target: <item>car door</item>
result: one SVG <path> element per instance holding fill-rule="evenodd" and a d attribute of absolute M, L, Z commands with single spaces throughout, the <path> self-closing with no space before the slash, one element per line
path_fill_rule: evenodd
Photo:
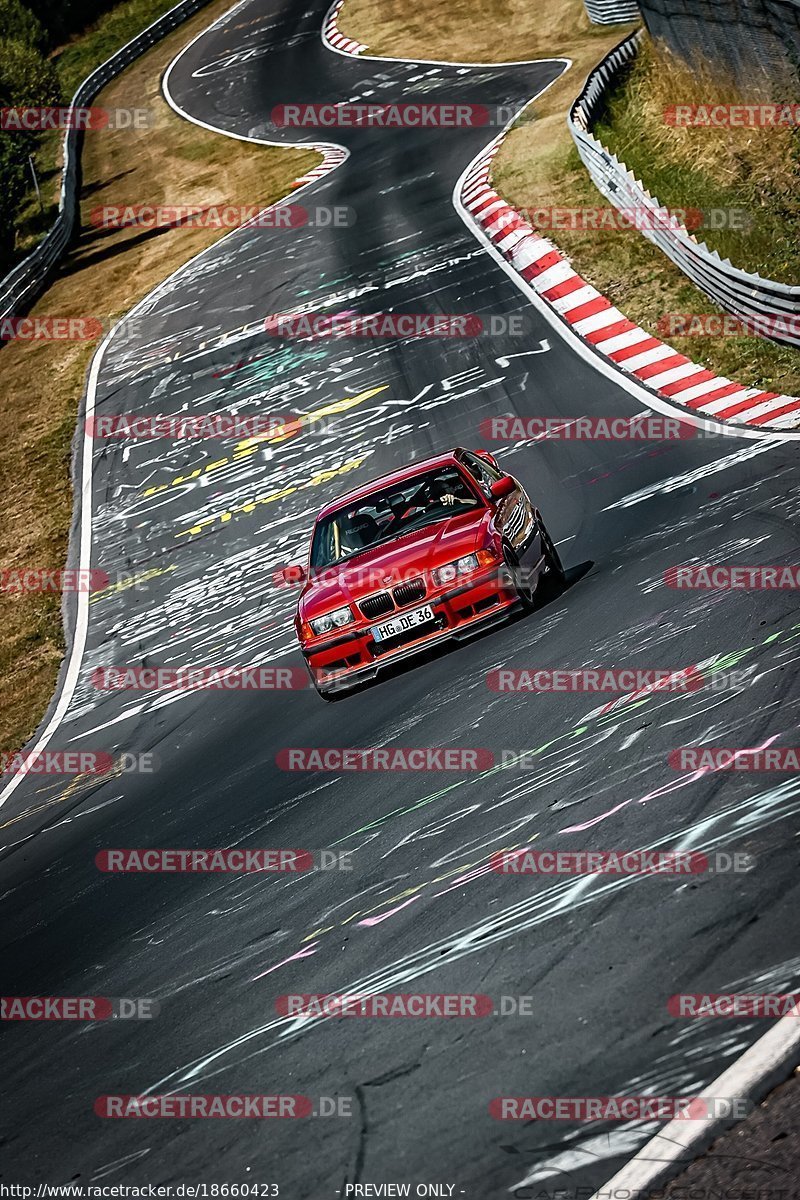
<path fill-rule="evenodd" d="M 502 537 L 513 549 L 519 561 L 523 561 L 536 551 L 535 540 L 536 528 L 534 511 L 525 491 L 514 477 L 469 451 L 462 451 L 461 461 L 494 507 L 494 523 Z M 514 490 L 497 502 L 491 499 L 491 485 L 505 477 L 511 478 L 515 485 Z"/>

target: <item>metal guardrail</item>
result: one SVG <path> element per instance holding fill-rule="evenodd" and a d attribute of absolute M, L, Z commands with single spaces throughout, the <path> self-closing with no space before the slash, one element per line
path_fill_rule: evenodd
<path fill-rule="evenodd" d="M 624 23 L 640 19 L 641 15 L 638 0 L 584 0 L 584 6 L 591 22 L 595 24 L 611 24 Z"/>
<path fill-rule="evenodd" d="M 690 233 L 677 217 L 671 215 L 619 159 L 594 137 L 590 129 L 602 106 L 607 87 L 635 57 L 642 32 L 637 30 L 606 56 L 590 75 L 568 116 L 568 124 L 580 156 L 598 190 L 617 209 L 635 213 L 638 227 L 646 238 L 660 248 L 699 289 L 724 310 L 741 318 L 774 320 L 781 318 L 794 318 L 789 329 L 772 328 L 766 336 L 785 345 L 800 346 L 800 287 L 783 284 L 737 268 Z"/>
<path fill-rule="evenodd" d="M 43 289 L 50 275 L 71 242 L 79 216 L 79 168 L 83 131 L 71 128 L 65 132 L 59 210 L 53 225 L 35 249 L 0 281 L 0 319 L 11 317 L 24 310 Z M 182 0 L 176 6 L 164 14 L 92 72 L 79 86 L 70 104 L 70 110 L 86 107 L 102 88 L 138 57 L 206 4 L 209 0 Z"/>

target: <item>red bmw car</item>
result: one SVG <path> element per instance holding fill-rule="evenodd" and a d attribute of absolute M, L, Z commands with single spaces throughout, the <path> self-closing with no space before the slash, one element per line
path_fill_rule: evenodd
<path fill-rule="evenodd" d="M 307 567 L 289 568 L 285 576 L 303 584 L 295 619 L 297 635 L 314 684 L 322 697 L 333 700 L 401 660 L 448 640 L 462 640 L 506 619 L 511 612 L 534 607 L 536 594 L 547 581 L 558 587 L 565 581 L 562 563 L 537 510 L 518 481 L 501 469 L 491 453 L 458 448 L 374 480 L 325 507 L 316 519 Z"/>

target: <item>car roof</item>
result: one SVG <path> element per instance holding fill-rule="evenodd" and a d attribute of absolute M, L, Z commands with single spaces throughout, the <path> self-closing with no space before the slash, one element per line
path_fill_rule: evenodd
<path fill-rule="evenodd" d="M 459 446 L 452 451 L 410 464 L 405 467 L 378 477 L 356 489 L 342 495 L 322 508 L 318 515 L 317 521 L 333 512 L 365 498 L 384 487 L 399 483 L 425 471 L 444 466 L 459 465 L 458 454 L 463 452 Z"/>

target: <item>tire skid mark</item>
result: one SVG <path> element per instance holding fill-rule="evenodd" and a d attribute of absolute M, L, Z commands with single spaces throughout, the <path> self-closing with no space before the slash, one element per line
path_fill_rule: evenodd
<path fill-rule="evenodd" d="M 648 1070 L 608 1085 L 610 1095 L 692 1095 L 700 1093 L 720 1060 L 733 1060 L 751 1044 L 754 1032 L 760 1028 L 759 1021 L 740 1019 L 729 1029 L 724 1022 L 687 1021 L 683 1027 L 678 1025 L 670 1037 L 668 1048 L 657 1054 Z M 553 1155 L 531 1146 L 519 1152 L 536 1159 L 536 1163 L 526 1175 L 509 1188 L 509 1192 L 558 1176 L 562 1177 L 559 1190 L 578 1184 L 576 1178 L 566 1181 L 562 1178 L 598 1162 L 635 1152 L 659 1126 L 659 1122 L 618 1122 L 614 1128 L 602 1130 L 602 1123 L 592 1122 L 581 1128 L 565 1132 L 561 1140 L 568 1148 Z M 800 975 L 800 957 L 775 964 L 767 969 L 720 982 L 719 991 L 725 993 L 739 993 L 796 991 Z M 528 1140 L 537 1141 L 535 1129 L 529 1129 Z"/>
<path fill-rule="evenodd" d="M 526 897 L 484 921 L 466 927 L 426 945 L 369 974 L 333 990 L 337 994 L 362 997 L 399 989 L 405 984 L 550 921 L 573 915 L 577 910 L 607 899 L 641 882 L 644 877 L 631 874 L 600 883 L 595 876 L 556 882 L 543 891 Z M 800 814 L 800 780 L 793 779 L 719 810 L 713 817 L 692 822 L 653 841 L 646 850 L 671 849 L 689 839 L 697 850 L 708 853 L 729 843 L 730 835 L 743 821 L 750 830 L 756 823 L 760 829 Z M 305 1017 L 277 1017 L 248 1030 L 203 1055 L 170 1072 L 143 1089 L 142 1095 L 205 1081 L 308 1032 L 332 1018 L 324 1015 Z M 693 837 L 696 824 L 702 825 L 704 836 L 699 844 Z M 719 832 L 711 833 L 711 824 L 728 826 Z M 264 1043 L 250 1048 L 252 1042 Z"/>

